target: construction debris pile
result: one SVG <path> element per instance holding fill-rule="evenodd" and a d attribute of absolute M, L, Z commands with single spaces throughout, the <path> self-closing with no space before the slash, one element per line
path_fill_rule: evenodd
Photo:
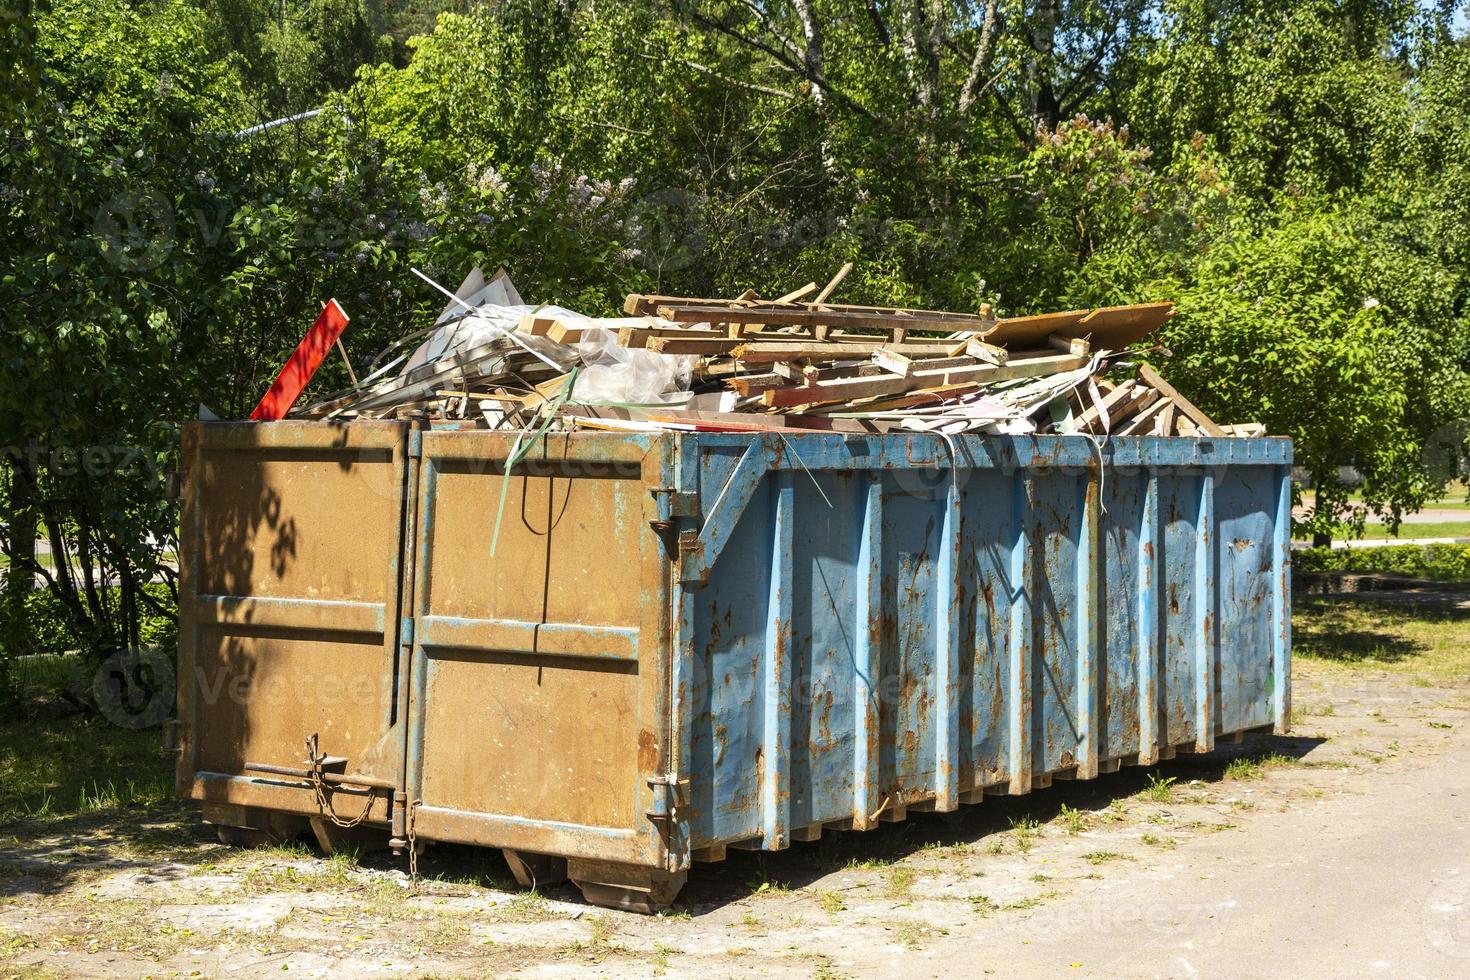
<path fill-rule="evenodd" d="M 291 412 L 291 418 L 415 418 L 507 430 L 907 431 L 1231 437 L 1264 435 L 1262 425 L 1217 425 L 1126 349 L 1146 337 L 1172 315 L 1171 304 L 1163 303 L 996 319 L 989 315 L 829 303 L 849 264 L 820 293 L 815 283 L 775 300 L 762 300 L 750 292 L 730 300 L 630 294 L 622 318 L 589 317 L 555 307 L 526 305 L 502 270 L 488 281 L 474 269 L 433 325 L 403 338 L 376 357 L 367 374 L 350 389 Z"/>

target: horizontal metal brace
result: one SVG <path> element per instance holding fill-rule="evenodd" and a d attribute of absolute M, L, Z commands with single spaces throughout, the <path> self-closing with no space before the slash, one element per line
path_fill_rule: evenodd
<path fill-rule="evenodd" d="M 320 772 L 320 777 L 323 782 L 338 786 L 355 786 L 392 791 L 398 786 L 394 781 L 348 773 Z M 290 777 L 311 782 L 313 774 L 312 770 L 248 762 L 243 763 L 243 771 Z M 331 756 L 322 761 L 334 761 Z"/>

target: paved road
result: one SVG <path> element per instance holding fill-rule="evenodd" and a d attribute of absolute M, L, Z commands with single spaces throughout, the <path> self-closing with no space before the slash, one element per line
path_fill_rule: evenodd
<path fill-rule="evenodd" d="M 1454 749 L 1426 763 L 1362 778 L 1353 792 L 1254 819 L 1249 836 L 1220 835 L 1194 844 L 1190 862 L 1171 877 L 1140 876 L 1120 881 L 1104 896 L 1095 893 L 1046 906 L 1024 923 L 1007 929 L 1017 941 L 1005 975 L 1053 976 L 1062 962 L 1086 975 L 1208 977 L 1470 977 L 1470 739 L 1461 734 Z"/>

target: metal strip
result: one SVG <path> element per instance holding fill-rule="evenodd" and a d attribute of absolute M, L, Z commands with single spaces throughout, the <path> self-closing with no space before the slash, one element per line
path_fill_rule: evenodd
<path fill-rule="evenodd" d="M 205 453 L 216 452 L 266 450 L 305 451 L 316 453 L 347 455 L 366 449 L 398 450 L 403 440 L 403 422 L 376 420 L 355 420 L 349 426 L 333 423 L 291 422 L 279 425 L 264 425 L 254 422 L 223 422 L 195 423 L 202 435 L 202 448 Z"/>
<path fill-rule="evenodd" d="M 407 767 L 405 781 L 411 807 L 422 798 L 424 779 L 423 763 L 426 726 L 429 662 L 419 630 L 415 629 L 411 651 L 409 693 L 409 731 L 407 741 Z M 437 503 L 438 471 L 435 459 L 426 455 L 421 460 L 419 477 L 417 539 L 408 545 L 415 549 L 414 566 L 415 570 L 413 600 L 410 611 L 416 618 L 421 611 L 429 608 L 431 589 L 431 567 L 434 533 L 434 514 Z"/>
<path fill-rule="evenodd" d="M 1161 710 L 1158 685 L 1161 635 L 1158 626 L 1161 586 L 1159 571 L 1161 566 L 1157 552 L 1161 538 L 1159 531 L 1159 480 L 1156 472 L 1150 472 L 1146 481 L 1139 538 L 1138 569 L 1138 610 L 1137 643 L 1139 749 L 1139 765 L 1151 765 L 1158 761 L 1160 744 L 1159 725 Z"/>
<path fill-rule="evenodd" d="M 460 810 L 440 806 L 420 805 L 414 815 L 416 832 L 423 838 L 479 846 L 493 846 L 544 854 L 572 856 L 587 859 L 648 865 L 639 832 L 625 828 L 614 828 Z"/>
<path fill-rule="evenodd" d="M 1094 476 L 1087 481 L 1084 493 L 1081 530 L 1077 546 L 1076 588 L 1078 601 L 1076 647 L 1077 720 L 1079 739 L 1077 755 L 1077 777 L 1084 779 L 1096 778 L 1098 770 L 1099 715 L 1097 703 L 1100 687 L 1098 673 L 1100 602 L 1099 564 L 1100 558 L 1100 481 Z"/>
<path fill-rule="evenodd" d="M 1286 734 L 1290 728 L 1291 702 L 1291 548 L 1292 486 L 1290 466 L 1284 466 L 1280 475 L 1273 547 L 1273 701 L 1274 729 L 1277 734 Z"/>
<path fill-rule="evenodd" d="M 714 563 L 724 549 L 751 500 L 762 483 L 770 464 L 771 454 L 761 440 L 753 440 L 749 444 L 716 499 L 706 510 L 706 519 L 693 549 L 681 556 L 680 577 L 685 582 L 707 583 Z"/>
<path fill-rule="evenodd" d="M 1034 734 L 1031 673 L 1034 641 L 1032 611 L 1033 543 L 1028 532 L 1028 522 L 1034 490 L 1034 478 L 1028 473 L 1015 482 L 1012 507 L 1017 536 L 1012 549 L 1010 567 L 1010 635 L 1008 639 L 1009 663 L 1009 743 L 1010 793 L 1015 794 L 1030 793 Z"/>
<path fill-rule="evenodd" d="M 854 433 L 800 433 L 784 429 L 784 436 L 799 453 L 784 452 L 780 436 L 746 433 L 699 433 L 701 449 L 707 453 L 743 451 L 754 445 L 766 447 L 771 470 L 881 470 L 933 468 L 936 458 L 934 436 L 925 434 L 860 436 Z M 1208 440 L 1125 436 L 1109 438 L 1102 448 L 1103 465 L 1111 469 L 1153 466 L 1180 468 L 1282 465 L 1291 461 L 1290 440 L 1283 438 L 1232 438 Z M 983 469 L 1053 471 L 1060 467 L 1085 468 L 1098 464 L 1099 448 L 1088 437 L 1077 435 L 1034 435 L 1022 437 L 1001 437 L 979 434 L 952 435 L 955 452 L 970 468 Z"/>
<path fill-rule="evenodd" d="M 1216 573 L 1213 548 L 1215 538 L 1214 489 L 1214 475 L 1207 471 L 1201 478 L 1200 500 L 1196 532 L 1194 619 L 1196 646 L 1195 666 L 1196 722 L 1196 751 L 1203 753 L 1213 750 L 1215 738 L 1214 716 L 1217 663 L 1218 654 L 1213 633 L 1216 598 Z"/>
<path fill-rule="evenodd" d="M 875 472 L 869 476 L 856 567 L 856 623 L 853 702 L 855 727 L 852 818 L 854 829 L 870 829 L 874 824 L 882 802 L 880 791 L 880 700 L 882 688 L 881 657 L 883 607 L 882 600 L 883 476 Z"/>
<path fill-rule="evenodd" d="M 936 574 L 936 625 L 935 640 L 936 662 L 934 718 L 935 746 L 935 809 L 943 813 L 959 807 L 960 711 L 959 699 L 960 681 L 961 598 L 963 591 L 961 563 L 963 522 L 957 474 L 953 475 L 945 502 Z"/>
<path fill-rule="evenodd" d="M 794 474 L 787 472 L 772 481 L 775 500 L 763 677 L 763 740 L 762 805 L 764 848 L 775 851 L 789 845 L 790 814 L 790 732 L 792 705 L 791 665 L 793 658 L 793 527 L 795 496 Z"/>
<path fill-rule="evenodd" d="M 277 628 L 301 631 L 332 631 L 382 635 L 386 622 L 386 605 L 382 603 L 334 600 L 218 595 L 196 595 L 194 604 L 197 622 L 220 625 Z"/>
<path fill-rule="evenodd" d="M 692 778 L 693 726 L 693 706 L 698 703 L 694 690 L 696 646 L 695 627 L 695 591 L 673 576 L 673 596 L 676 612 L 672 645 L 670 722 L 674 747 L 674 779 Z M 693 493 L 697 486 L 698 440 L 677 432 L 673 437 L 675 485 L 679 493 Z M 687 818 L 680 817 L 681 833 L 686 841 L 688 836 Z M 688 850 L 685 846 L 682 859 L 688 861 Z"/>
<path fill-rule="evenodd" d="M 640 629 L 627 627 L 596 626 L 568 623 L 541 623 L 496 619 L 476 619 L 431 615 L 416 618 L 416 643 L 425 648 L 471 650 L 492 653 L 501 652 L 532 656 L 573 658 L 634 665 L 638 663 Z"/>

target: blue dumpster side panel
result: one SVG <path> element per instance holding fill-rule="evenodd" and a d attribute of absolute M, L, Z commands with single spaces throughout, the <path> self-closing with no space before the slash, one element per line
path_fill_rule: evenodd
<path fill-rule="evenodd" d="M 1289 721 L 1289 442 L 1282 439 L 1207 440 L 1059 437 L 764 435 L 682 434 L 677 450 L 680 491 L 698 503 L 679 544 L 676 665 L 681 777 L 689 780 L 683 826 L 688 849 L 729 843 L 775 850 L 831 826 L 865 828 L 914 808 L 949 810 L 989 792 L 1025 793 L 1057 772 L 1086 779 L 1126 763 L 1150 764 L 1182 747 L 1207 752 L 1218 736 L 1269 725 L 1284 731 Z"/>

